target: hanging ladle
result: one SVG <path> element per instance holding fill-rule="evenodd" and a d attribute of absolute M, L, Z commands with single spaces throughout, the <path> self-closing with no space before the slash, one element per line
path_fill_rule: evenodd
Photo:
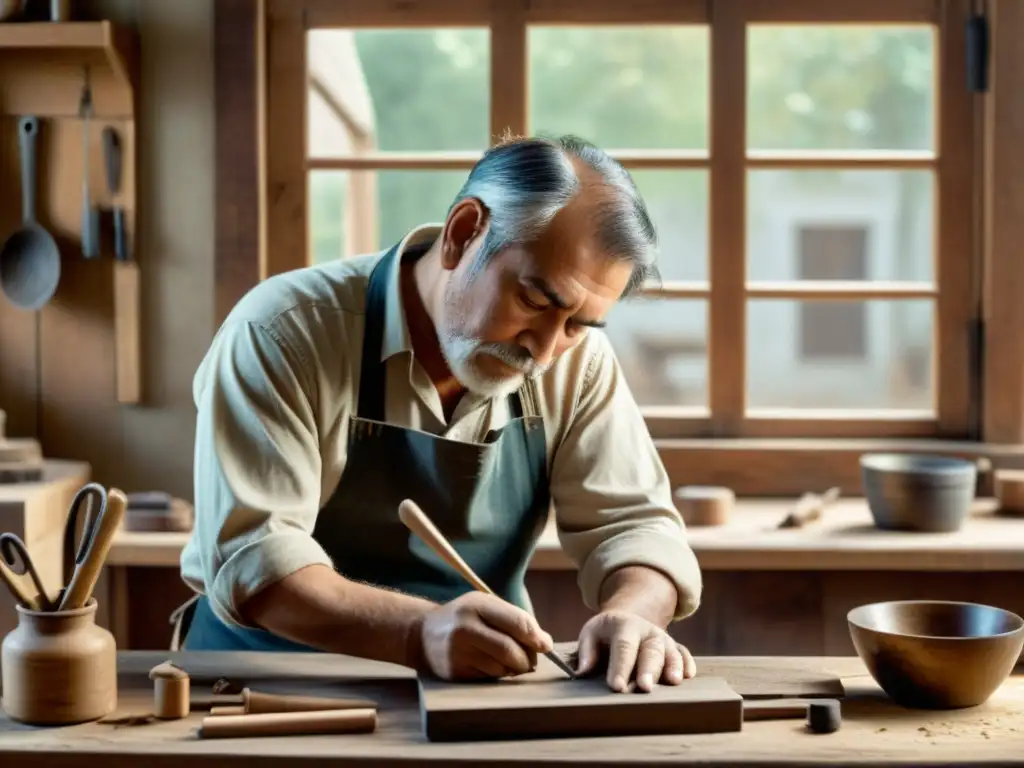
<path fill-rule="evenodd" d="M 36 221 L 37 151 L 37 139 L 39 131 L 39 120 L 35 117 L 26 117 L 19 121 L 18 128 L 21 168 L 23 222 L 21 227 L 8 237 L 0 251 L 0 289 L 16 307 L 26 310 L 39 310 L 53 297 L 60 279 L 61 265 L 59 249 L 53 236 Z"/>

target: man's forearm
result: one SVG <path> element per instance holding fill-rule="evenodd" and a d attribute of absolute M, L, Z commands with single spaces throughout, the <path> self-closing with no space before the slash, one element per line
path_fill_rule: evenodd
<path fill-rule="evenodd" d="M 437 605 L 423 599 L 348 580 L 326 565 L 312 565 L 296 572 L 260 591 L 242 606 L 241 611 L 247 619 L 273 633 L 327 652 L 345 654 L 416 667 L 420 664 L 418 628 L 424 616 Z"/>
<path fill-rule="evenodd" d="M 666 628 L 674 616 L 678 598 L 677 591 L 672 581 L 658 570 L 641 566 L 626 566 L 612 572 L 603 582 L 600 597 L 600 611 L 622 610 L 634 613 L 643 617 L 662 628 Z"/>

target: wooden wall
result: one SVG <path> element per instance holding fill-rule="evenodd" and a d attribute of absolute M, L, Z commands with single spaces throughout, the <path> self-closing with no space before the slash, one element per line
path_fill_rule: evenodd
<path fill-rule="evenodd" d="M 151 2 L 144 0 L 95 0 L 75 5 L 76 12 L 89 19 L 106 18 L 138 27 L 141 52 L 139 93 L 137 97 L 138 217 L 135 251 L 141 266 L 142 320 L 142 403 L 136 407 L 117 404 L 114 349 L 112 263 L 84 263 L 77 243 L 63 238 L 63 274 L 58 297 L 39 314 L 18 311 L 0 297 L 0 407 L 8 412 L 8 435 L 38 437 L 48 457 L 89 461 L 95 480 L 131 491 L 158 488 L 191 499 L 194 407 L 191 398 L 191 378 L 213 334 L 214 107 L 212 49 L 212 4 L 206 0 Z M 63 148 L 77 146 L 73 134 L 47 133 L 44 126 L 39 160 L 44 173 L 38 205 L 42 219 L 64 231 L 77 216 L 81 190 L 80 159 L 70 163 Z M 0 197 L 0 232 L 5 237 L 21 218 L 14 117 L 0 122 L 0 189 L 11 190 Z M 93 157 L 95 185 L 105 190 L 98 147 Z"/>

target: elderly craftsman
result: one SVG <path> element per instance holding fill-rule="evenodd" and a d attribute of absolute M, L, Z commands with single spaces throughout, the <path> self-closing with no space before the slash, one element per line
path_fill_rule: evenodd
<path fill-rule="evenodd" d="M 579 671 L 591 672 L 606 649 L 611 690 L 677 683 L 696 673 L 693 658 L 665 632 L 668 624 L 697 610 L 702 577 L 673 503 L 667 475 L 602 327 L 611 308 L 652 274 L 656 234 L 633 181 L 620 165 L 589 143 L 568 139 L 510 139 L 489 150 L 472 171 L 441 225 L 418 227 L 389 250 L 300 269 L 266 279 L 240 302 L 221 327 L 194 380 L 198 412 L 195 458 L 195 528 L 181 558 L 183 578 L 197 594 L 176 627 L 187 650 L 321 650 L 399 663 L 448 679 L 497 677 L 527 672 L 553 641 L 533 616 L 523 576 L 553 506 L 561 545 L 578 566 L 583 601 L 596 612 L 579 634 Z M 476 592 L 404 527 L 396 511 L 406 497 L 415 500 L 498 597 Z"/>

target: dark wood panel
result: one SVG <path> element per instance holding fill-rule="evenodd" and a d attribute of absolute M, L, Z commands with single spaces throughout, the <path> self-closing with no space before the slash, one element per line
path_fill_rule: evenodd
<path fill-rule="evenodd" d="M 262 3 L 258 0 L 217 0 L 214 4 L 214 75 L 216 106 L 216 151 L 215 322 L 219 325 L 242 296 L 260 281 L 260 192 L 263 182 L 260 170 L 260 89 L 262 82 L 259 77 Z"/>

